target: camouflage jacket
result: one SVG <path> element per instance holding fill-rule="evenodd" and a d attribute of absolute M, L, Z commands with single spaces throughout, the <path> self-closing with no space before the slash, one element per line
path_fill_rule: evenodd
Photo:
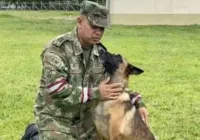
<path fill-rule="evenodd" d="M 57 131 L 71 134 L 77 137 L 87 137 L 88 134 L 94 131 L 94 127 L 91 116 L 90 111 L 93 101 L 98 100 L 100 95 L 99 93 L 98 86 L 103 77 L 104 69 L 101 63 L 99 58 L 98 47 L 101 47 L 101 44 L 93 45 L 92 48 L 90 57 L 88 62 L 86 62 L 83 56 L 83 51 L 80 43 L 77 36 L 76 29 L 73 31 L 57 37 L 47 44 L 44 50 L 41 55 L 42 63 L 43 66 L 42 71 L 42 76 L 41 78 L 39 92 L 36 99 L 35 108 L 35 114 L 37 123 L 40 130 L 53 130 Z"/>

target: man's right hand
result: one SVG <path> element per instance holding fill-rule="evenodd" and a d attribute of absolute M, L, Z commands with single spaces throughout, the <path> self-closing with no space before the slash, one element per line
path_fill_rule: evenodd
<path fill-rule="evenodd" d="M 108 77 L 108 78 L 100 83 L 99 88 L 101 99 L 102 100 L 114 100 L 118 98 L 120 94 L 120 92 L 124 91 L 123 90 L 121 86 L 121 83 L 116 83 L 108 84 L 108 83 L 110 79 L 110 77 Z"/>

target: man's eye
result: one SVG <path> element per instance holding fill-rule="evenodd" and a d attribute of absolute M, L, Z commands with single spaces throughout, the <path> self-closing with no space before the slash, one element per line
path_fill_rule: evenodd
<path fill-rule="evenodd" d="M 105 28 L 103 27 L 99 27 L 101 31 L 104 31 Z"/>
<path fill-rule="evenodd" d="M 101 29 L 99 30 L 104 31 L 104 27 L 92 26 L 91 25 L 92 29 L 96 30 L 97 29 Z"/>
<path fill-rule="evenodd" d="M 91 26 L 93 30 L 94 29 L 98 29 L 100 27 L 96 26 Z"/>

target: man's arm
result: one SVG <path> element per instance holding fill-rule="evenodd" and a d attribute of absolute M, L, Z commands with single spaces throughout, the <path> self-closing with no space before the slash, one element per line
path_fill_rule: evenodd
<path fill-rule="evenodd" d="M 142 107 L 146 107 L 143 101 L 140 93 L 135 92 L 134 93 L 131 89 L 127 88 L 126 87 L 125 92 L 129 93 L 132 101 L 132 104 L 135 105 L 136 109 L 138 109 Z"/>
<path fill-rule="evenodd" d="M 62 104 L 66 104 L 68 105 L 73 104 L 84 103 L 91 99 L 99 99 L 100 97 L 98 86 L 90 89 L 87 87 L 83 87 L 76 85 L 72 85 L 72 84 L 68 82 L 69 74 L 69 66 L 64 63 L 63 59 L 56 54 L 52 52 L 48 52 L 46 51 L 43 55 L 42 59 L 43 65 L 43 70 L 42 81 L 40 82 L 45 83 L 41 85 L 47 92 L 52 99 L 61 99 L 62 97 Z"/>

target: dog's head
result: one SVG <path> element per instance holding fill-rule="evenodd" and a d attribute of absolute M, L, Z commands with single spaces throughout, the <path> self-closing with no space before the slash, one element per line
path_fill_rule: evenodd
<path fill-rule="evenodd" d="M 121 56 L 122 55 L 116 54 L 112 54 L 108 52 L 105 52 L 101 54 L 100 57 L 101 60 L 106 72 L 112 75 L 116 72 L 118 72 L 124 74 L 127 78 L 130 75 L 138 75 L 144 72 L 142 69 L 138 68 L 131 64 L 127 62 L 128 61 Z"/>

